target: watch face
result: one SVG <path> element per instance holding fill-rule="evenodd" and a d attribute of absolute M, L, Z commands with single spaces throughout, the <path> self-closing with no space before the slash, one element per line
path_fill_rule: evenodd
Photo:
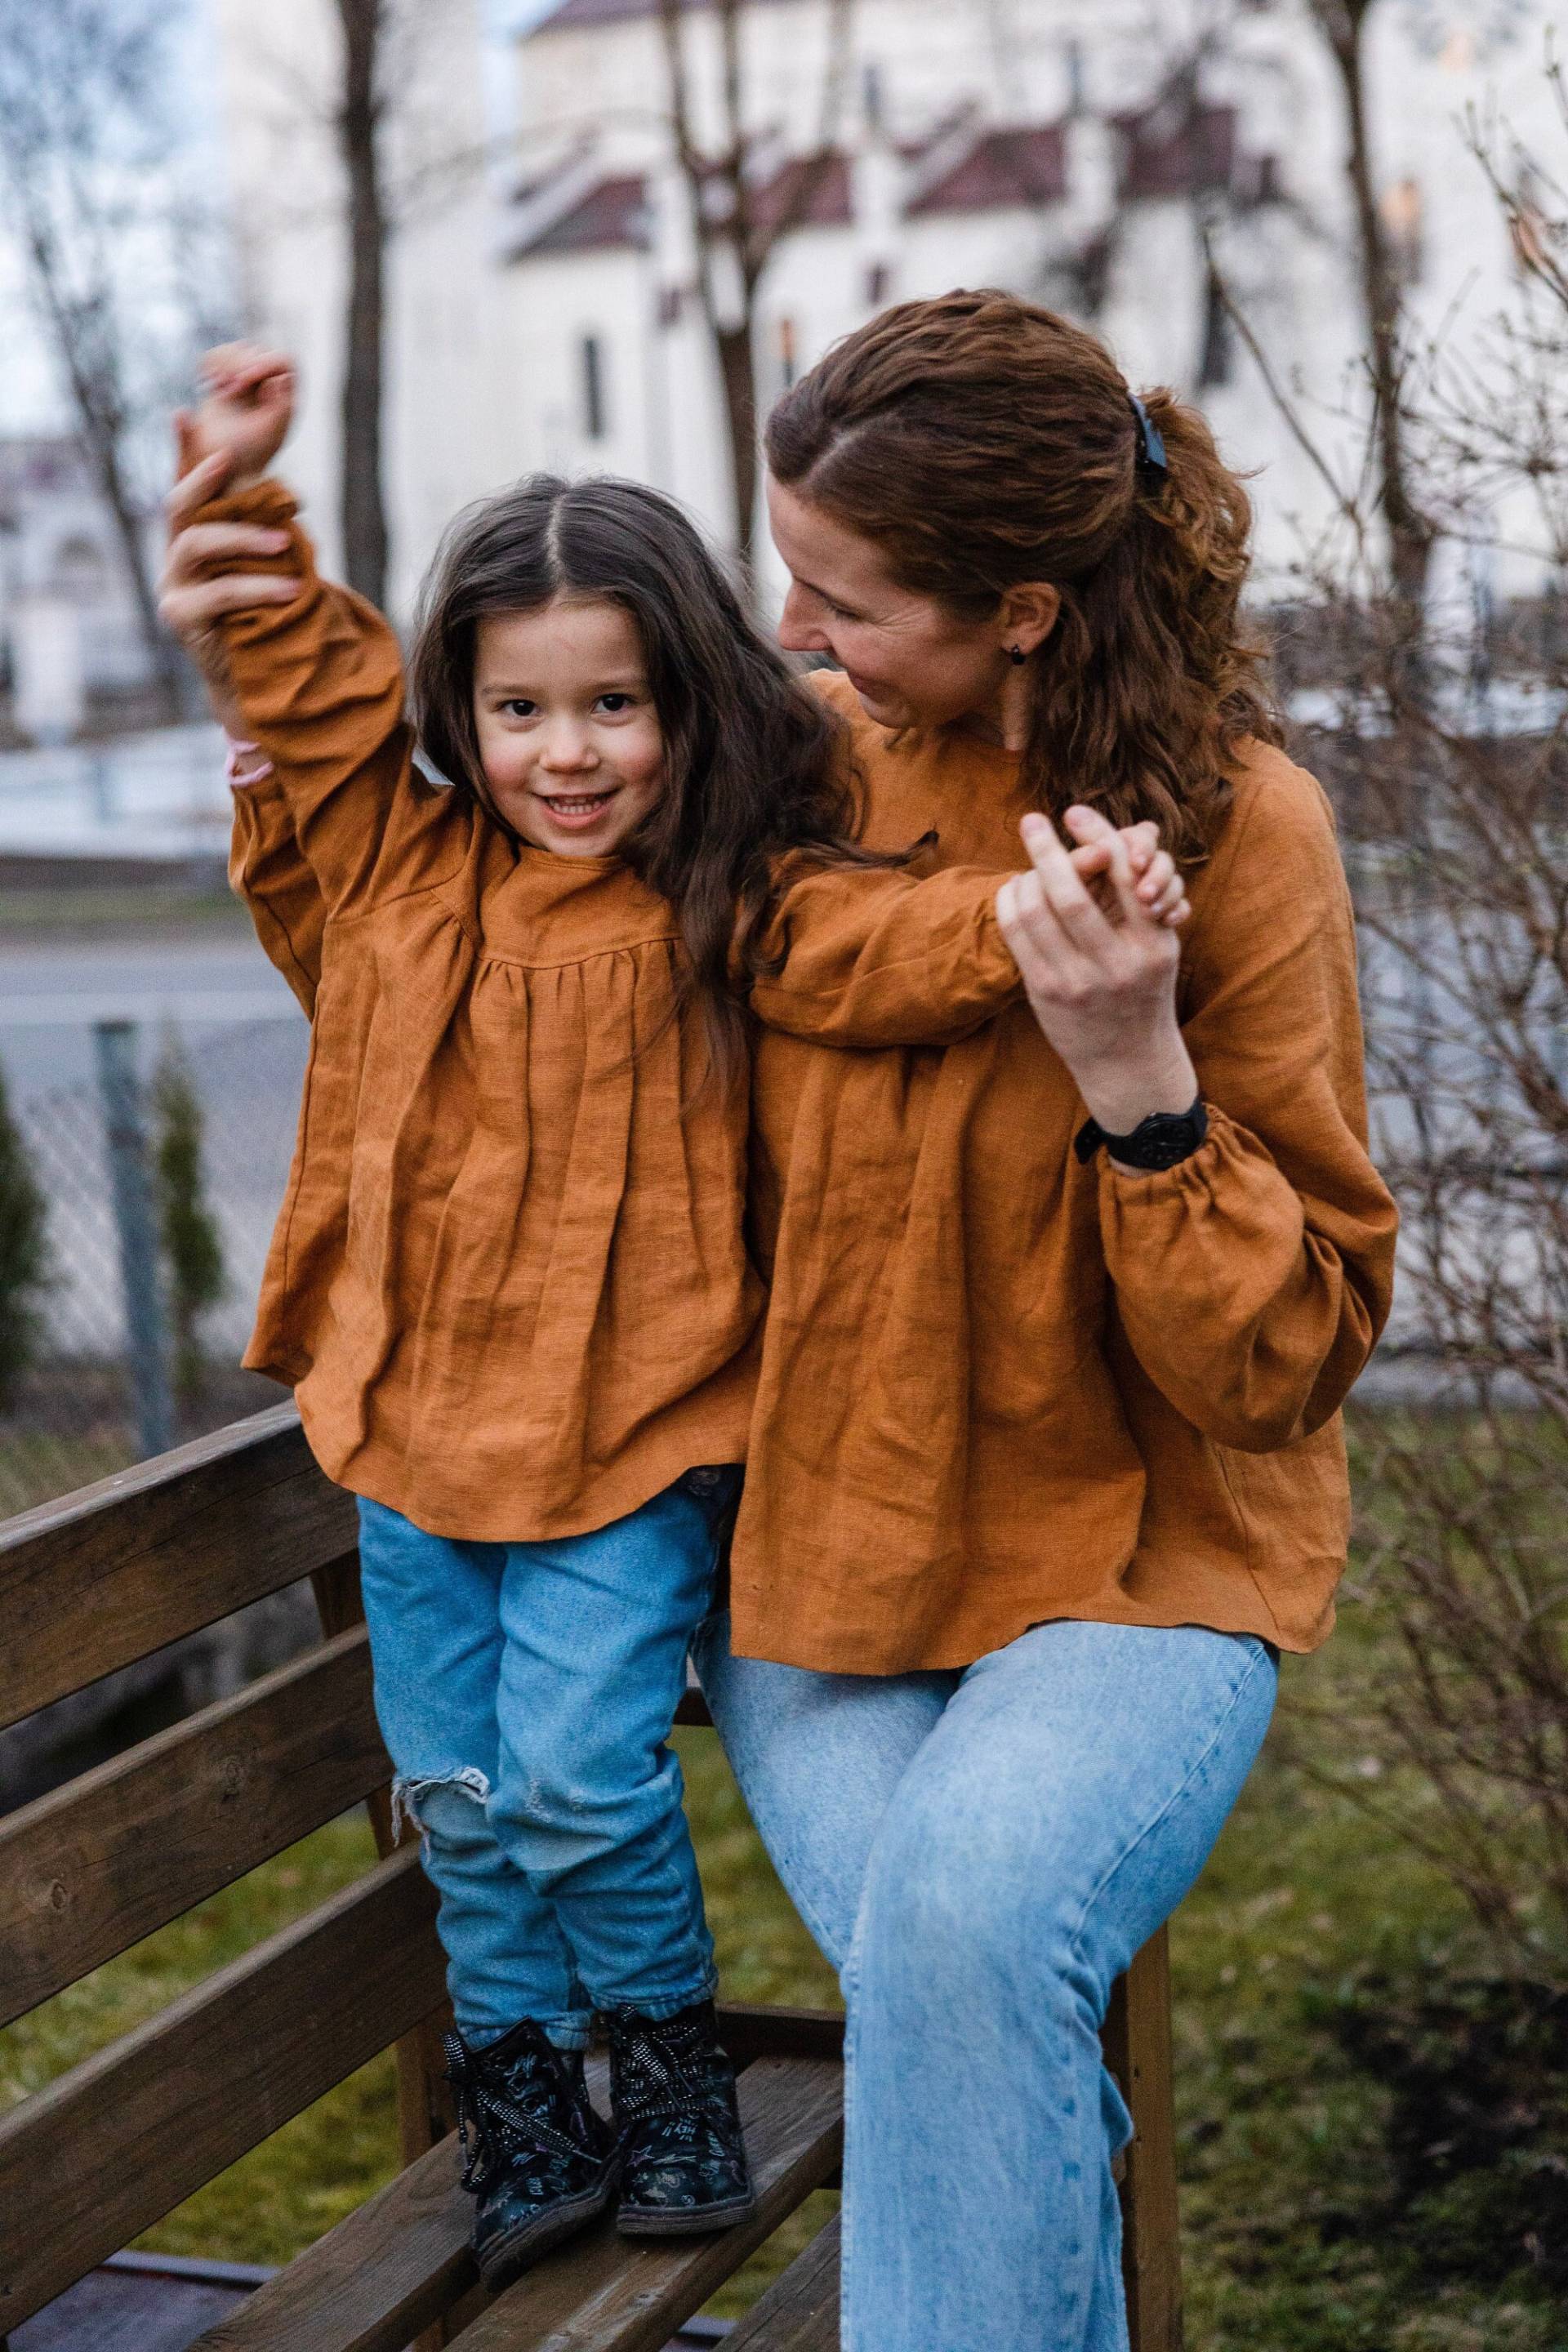
<path fill-rule="evenodd" d="M 1178 1163 L 1193 1150 L 1195 1141 L 1191 1123 L 1184 1118 L 1173 1122 L 1175 1132 L 1168 1131 L 1149 1138 L 1140 1152 L 1141 1163 L 1154 1171 L 1163 1171 Z"/>
<path fill-rule="evenodd" d="M 1205 1139 L 1207 1129 L 1206 1115 L 1196 1113 L 1151 1115 L 1131 1136 L 1117 1145 L 1115 1155 L 1122 1163 L 1148 1172 L 1163 1172 L 1192 1155 Z"/>

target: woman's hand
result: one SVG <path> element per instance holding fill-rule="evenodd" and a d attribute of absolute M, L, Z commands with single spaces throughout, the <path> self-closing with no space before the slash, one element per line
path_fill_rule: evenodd
<path fill-rule="evenodd" d="M 181 478 L 204 458 L 223 456 L 229 461 L 226 487 L 230 492 L 246 489 L 263 478 L 290 428 L 295 401 L 295 371 L 289 355 L 242 341 L 216 348 L 205 354 L 198 370 L 205 394 L 195 409 L 177 411 L 174 418 Z"/>
<path fill-rule="evenodd" d="M 1074 1077 L 1090 1115 L 1109 1134 L 1127 1134 L 1152 1112 L 1185 1112 L 1198 1093 L 1197 1079 L 1176 1021 L 1175 985 L 1180 947 L 1171 922 L 1141 895 L 1155 865 L 1152 856 L 1140 883 L 1128 841 L 1091 809 L 1073 808 L 1064 820 L 1078 846 L 1069 854 L 1044 816 L 1030 814 L 1020 827 L 1034 871 L 1009 877 L 996 895 L 998 922 L 1021 972 L 1034 1016 Z M 1096 853 L 1088 880 L 1078 868 L 1086 849 Z M 1098 903 L 1091 886 L 1100 877 L 1110 908 Z M 1163 907 L 1165 889 L 1157 886 L 1155 904 Z"/>

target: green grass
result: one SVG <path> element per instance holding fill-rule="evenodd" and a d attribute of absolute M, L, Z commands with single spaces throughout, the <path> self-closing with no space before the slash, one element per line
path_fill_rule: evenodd
<path fill-rule="evenodd" d="M 0 933 L 15 937 L 25 933 L 36 940 L 53 935 L 76 936 L 83 932 L 133 934 L 161 929 L 184 937 L 195 925 L 205 931 L 251 932 L 248 914 L 220 881 L 206 888 L 195 889 L 153 879 L 115 885 L 47 887 L 0 887 Z"/>
<path fill-rule="evenodd" d="M 1391 2141 L 1395 2086 L 1357 2057 L 1344 2024 L 1386 1998 L 1415 1999 L 1478 1965 L 1467 1915 L 1431 1868 L 1300 1774 L 1274 1739 L 1173 1934 L 1184 2226 L 1191 2352 L 1568 2352 L 1568 2313 L 1510 2245 L 1507 2176 L 1469 2177 L 1415 2202 L 1402 2192 Z M 25 2095 L 357 1874 L 372 1855 L 367 1829 L 353 1816 L 321 1832 L 0 2036 L 0 2101 Z M 391 2060 L 384 2057 L 333 2092 L 145 2236 L 145 2246 L 280 2263 L 351 2209 L 393 2168 L 395 2131 Z M 834 1981 L 778 1888 L 710 1734 L 680 1735 L 724 1988 L 733 1999 L 833 2003 Z M 1287 1665 L 1280 1715 L 1288 1727 L 1297 1693 L 1322 1696 L 1381 1666 L 1371 1626 L 1351 1610 L 1340 1637 L 1318 1661 Z M 798 2219 L 712 2306 L 732 2313 L 808 2232 Z"/>

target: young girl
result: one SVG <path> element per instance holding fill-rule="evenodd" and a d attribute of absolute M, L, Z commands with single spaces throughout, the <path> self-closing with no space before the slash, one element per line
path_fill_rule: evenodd
<path fill-rule="evenodd" d="M 975 1026 L 1019 987 L 994 909 L 996 873 L 952 872 L 920 883 L 853 848 L 836 720 L 759 639 L 689 522 L 664 499 L 627 483 L 528 481 L 459 519 L 428 583 L 413 668 L 425 772 L 416 762 L 396 640 L 363 600 L 321 582 L 286 492 L 258 479 L 288 426 L 292 384 L 282 362 L 244 351 L 214 356 L 208 399 L 185 425 L 165 614 L 205 649 L 236 741 L 237 873 L 266 943 L 312 1010 L 312 1045 L 296 1155 L 247 1362 L 292 1383 L 317 1459 L 360 1498 L 363 1596 L 397 1804 L 418 1819 L 437 1887 L 458 2030 L 450 2043 L 482 2275 L 495 2288 L 619 2195 L 619 2226 L 644 2233 L 714 2229 L 752 2210 L 731 2069 L 715 2036 L 713 1960 L 668 1731 L 740 1486 L 763 1301 L 744 1239 L 745 1028 L 731 980 L 795 1030 L 835 1044 L 939 1042 Z M 1134 839 L 1149 921 L 1180 919 L 1182 887 L 1145 831 Z M 614 2132 L 590 2106 L 581 2061 L 595 2011 L 609 2025 Z M 1091 826 L 1079 870 L 1103 872 L 1114 835 Z"/>

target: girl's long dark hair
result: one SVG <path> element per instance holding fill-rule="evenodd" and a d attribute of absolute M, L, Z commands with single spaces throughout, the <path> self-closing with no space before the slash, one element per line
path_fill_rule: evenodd
<path fill-rule="evenodd" d="M 744 1020 L 730 981 L 735 970 L 742 988 L 759 972 L 756 944 L 777 858 L 794 850 L 829 863 L 887 863 L 853 846 L 857 814 L 846 730 L 835 712 L 800 682 L 753 625 L 713 555 L 680 507 L 650 488 L 608 477 L 572 482 L 540 474 L 468 508 L 449 528 L 424 588 L 410 670 L 416 725 L 426 756 L 457 789 L 468 791 L 494 814 L 482 778 L 473 701 L 478 623 L 484 615 L 538 609 L 561 595 L 604 599 L 628 612 L 639 634 L 666 750 L 666 790 L 624 847 L 628 865 L 674 908 L 689 960 L 689 988 L 700 1003 L 713 1070 L 728 1085 L 742 1066 Z"/>

